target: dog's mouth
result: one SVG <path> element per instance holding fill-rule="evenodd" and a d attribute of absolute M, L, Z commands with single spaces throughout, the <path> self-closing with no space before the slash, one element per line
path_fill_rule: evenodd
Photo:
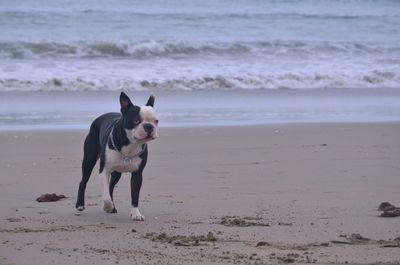
<path fill-rule="evenodd" d="M 135 137 L 136 140 L 141 141 L 150 141 L 156 139 L 154 138 L 157 138 L 152 135 L 147 135 L 146 137 L 140 138 L 140 139 Z"/>
<path fill-rule="evenodd" d="M 153 140 L 156 138 L 151 135 L 148 135 L 148 136 L 143 139 L 146 140 Z"/>

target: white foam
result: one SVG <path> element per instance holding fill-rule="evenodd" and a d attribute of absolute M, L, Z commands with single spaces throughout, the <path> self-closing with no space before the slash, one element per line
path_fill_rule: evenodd
<path fill-rule="evenodd" d="M 400 48 L 373 44 L 350 43 L 300 42 L 289 41 L 266 42 L 180 42 L 149 41 L 133 43 L 72 43 L 67 44 L 57 43 L 19 43 L 10 45 L 21 45 L 26 51 L 15 51 L 20 48 L 0 44 L 0 52 L 5 59 L 0 61 L 0 91 L 80 91 L 91 90 L 95 91 L 136 90 L 194 90 L 279 89 L 372 88 L 384 87 L 393 88 L 400 88 Z M 20 59 L 6 53 L 25 54 Z"/>

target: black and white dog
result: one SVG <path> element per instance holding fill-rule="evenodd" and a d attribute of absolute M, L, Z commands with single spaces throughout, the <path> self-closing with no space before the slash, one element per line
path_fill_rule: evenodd
<path fill-rule="evenodd" d="M 143 180 L 142 176 L 143 170 L 146 164 L 148 155 L 147 142 L 157 138 L 157 130 L 158 120 L 153 106 L 155 100 L 153 95 L 150 96 L 145 106 L 140 107 L 133 104 L 127 95 L 122 92 L 120 96 L 121 113 L 107 113 L 95 119 L 91 125 L 89 133 L 84 142 L 84 155 L 82 165 L 82 179 L 80 183 L 76 205 L 76 209 L 80 211 L 84 210 L 85 203 L 84 201 L 86 185 L 89 179 L 96 162 L 100 157 L 100 172 L 99 176 L 102 182 L 102 189 L 104 206 L 103 209 L 108 213 L 116 213 L 117 211 L 113 202 L 113 190 L 120 178 L 122 173 L 127 172 L 131 173 L 131 216 L 133 220 L 139 221 L 143 221 L 144 217 L 140 212 L 138 208 L 139 198 L 139 194 Z"/>

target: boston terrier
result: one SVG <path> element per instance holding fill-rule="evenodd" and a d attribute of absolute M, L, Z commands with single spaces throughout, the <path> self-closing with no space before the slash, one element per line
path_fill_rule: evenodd
<path fill-rule="evenodd" d="M 158 119 L 155 111 L 153 107 L 155 99 L 153 95 L 150 96 L 145 106 L 140 107 L 133 104 L 127 95 L 122 92 L 120 98 L 121 113 L 106 113 L 95 119 L 91 125 L 89 133 L 86 138 L 84 144 L 84 155 L 82 165 L 82 179 L 80 183 L 76 205 L 77 211 L 83 211 L 85 207 L 84 199 L 86 186 L 97 160 L 100 159 L 100 172 L 99 177 L 102 183 L 102 190 L 104 206 L 103 207 L 104 211 L 108 213 L 117 213 L 113 200 L 113 190 L 120 178 L 122 173 L 128 172 L 131 173 L 131 216 L 134 221 L 144 221 L 144 217 L 138 209 L 139 195 L 143 179 L 142 174 L 147 161 L 148 152 L 147 143 L 148 142 L 158 137 L 157 132 Z"/>

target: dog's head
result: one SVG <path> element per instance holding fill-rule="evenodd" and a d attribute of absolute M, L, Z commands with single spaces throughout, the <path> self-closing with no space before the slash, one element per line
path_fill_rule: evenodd
<path fill-rule="evenodd" d="M 120 98 L 121 112 L 123 116 L 123 126 L 126 133 L 128 139 L 132 142 L 147 142 L 153 140 L 158 137 L 157 130 L 158 123 L 158 119 L 155 111 L 153 107 L 155 99 L 153 95 L 150 96 L 145 106 L 138 106 L 134 105 L 126 94 L 122 91 Z"/>

